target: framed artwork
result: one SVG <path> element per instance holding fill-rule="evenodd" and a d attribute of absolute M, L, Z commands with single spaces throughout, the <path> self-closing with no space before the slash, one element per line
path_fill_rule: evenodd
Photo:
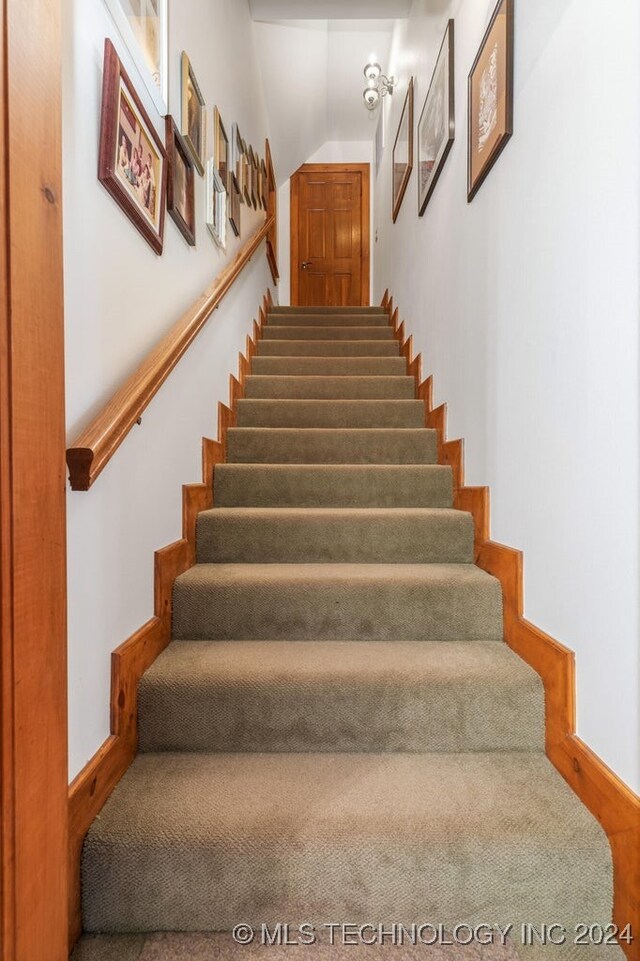
<path fill-rule="evenodd" d="M 468 203 L 472 200 L 510 138 L 513 130 L 514 0 L 499 0 L 493 14 L 468 78 L 468 160 L 467 195 Z"/>
<path fill-rule="evenodd" d="M 381 167 L 385 144 L 385 115 L 384 102 L 381 106 L 379 120 L 376 128 L 375 143 L 375 164 L 376 178 Z"/>
<path fill-rule="evenodd" d="M 179 132 L 172 117 L 168 115 L 165 119 L 167 164 L 167 210 L 189 245 L 195 247 L 195 220 L 194 175 L 192 159 L 186 144 Z"/>
<path fill-rule="evenodd" d="M 206 138 L 206 117 L 205 102 L 196 79 L 188 56 L 183 50 L 181 64 L 181 133 L 188 147 L 195 167 L 201 176 L 204 172 L 204 162 Z"/>
<path fill-rule="evenodd" d="M 230 171 L 229 158 L 229 142 L 224 125 L 217 107 L 214 107 L 213 116 L 214 160 L 215 166 L 221 181 L 225 185 L 225 189 L 229 190 L 229 175 Z"/>
<path fill-rule="evenodd" d="M 417 128 L 418 205 L 419 215 L 423 215 L 452 146 L 455 137 L 454 80 L 454 21 L 450 18 L 435 66 Z"/>
<path fill-rule="evenodd" d="M 255 210 L 258 206 L 258 169 L 257 158 L 252 146 L 250 146 L 249 149 L 250 185 L 250 191 L 251 203 Z"/>
<path fill-rule="evenodd" d="M 242 169 L 242 192 L 245 202 L 249 207 L 251 204 L 250 178 L 251 174 L 249 156 L 246 143 L 243 139 L 241 142 L 242 152 L 242 157 L 241 161 Z"/>
<path fill-rule="evenodd" d="M 160 115 L 165 116 L 168 108 L 168 0 L 105 0 L 106 5 L 128 51 L 133 59 L 143 81 L 153 100 Z"/>
<path fill-rule="evenodd" d="M 409 83 L 397 131 L 393 149 L 392 170 L 392 219 L 395 224 L 399 213 L 413 166 L 413 115 L 414 81 L 412 76 Z"/>
<path fill-rule="evenodd" d="M 262 209 L 267 210 L 267 183 L 268 183 L 266 166 L 264 158 L 260 162 L 260 196 Z"/>
<path fill-rule="evenodd" d="M 214 158 L 212 157 L 207 161 L 206 176 L 206 218 L 207 226 L 217 246 L 222 250 L 226 250 L 227 195 L 227 191 L 216 170 Z"/>
<path fill-rule="evenodd" d="M 98 178 L 157 254 L 162 254 L 163 245 L 167 162 L 165 149 L 142 104 L 110 40 L 105 39 Z"/>
<path fill-rule="evenodd" d="M 228 197 L 229 213 L 229 222 L 235 236 L 240 238 L 241 230 L 241 221 L 240 194 L 233 183 L 231 184 Z"/>
<path fill-rule="evenodd" d="M 244 199 L 242 193 L 242 179 L 243 175 L 242 164 L 242 156 L 243 152 L 242 145 L 242 140 L 237 123 L 233 123 L 231 133 L 231 138 L 229 150 L 229 162 L 234 186 L 240 195 L 240 202 L 243 203 Z"/>

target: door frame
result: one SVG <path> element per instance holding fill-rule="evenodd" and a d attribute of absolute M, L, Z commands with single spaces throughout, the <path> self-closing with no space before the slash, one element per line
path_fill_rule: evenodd
<path fill-rule="evenodd" d="M 293 306 L 299 306 L 299 284 L 298 277 L 299 247 L 299 221 L 300 175 L 310 173 L 320 173 L 358 172 L 362 174 L 361 223 L 361 255 L 362 265 L 360 297 L 362 306 L 370 305 L 370 224 L 371 220 L 370 199 L 370 177 L 371 165 L 367 163 L 346 163 L 324 164 L 309 163 L 303 165 L 292 175 L 290 185 L 291 194 L 290 211 L 291 236 L 290 243 L 290 301 Z"/>
<path fill-rule="evenodd" d="M 61 0 L 0 0 L 2 35 L 0 39 L 0 274 L 0 614 L 2 679 L 0 685 L 0 954 L 5 961 L 64 961 L 68 956 L 67 919 L 67 752 L 65 455 L 61 137 Z"/>

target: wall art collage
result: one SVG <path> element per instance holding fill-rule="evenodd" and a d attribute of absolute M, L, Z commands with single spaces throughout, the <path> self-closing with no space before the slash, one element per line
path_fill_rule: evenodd
<path fill-rule="evenodd" d="M 498 0 L 470 71 L 468 78 L 467 199 L 470 203 L 511 137 L 513 125 L 514 0 Z M 455 139 L 455 104 L 454 20 L 450 19 L 447 25 L 418 122 L 416 131 L 419 217 L 424 214 Z M 414 81 L 412 77 L 408 85 L 393 147 L 392 168 L 392 220 L 396 222 L 413 167 L 414 149 L 413 110 Z M 385 123 L 381 115 L 379 126 Z"/>
<path fill-rule="evenodd" d="M 195 174 L 205 177 L 205 222 L 218 248 L 226 250 L 228 223 L 235 237 L 241 236 L 241 204 L 267 211 L 269 191 L 276 181 L 265 160 L 243 139 L 235 122 L 228 132 L 216 106 L 210 115 L 188 54 L 181 53 L 181 113 L 179 126 L 167 110 L 168 20 L 168 0 L 105 0 L 114 21 L 148 91 L 165 123 L 165 141 L 160 138 L 110 38 L 105 40 L 98 173 L 97 177 L 157 254 L 163 253 L 165 207 L 189 246 L 196 246 Z"/>

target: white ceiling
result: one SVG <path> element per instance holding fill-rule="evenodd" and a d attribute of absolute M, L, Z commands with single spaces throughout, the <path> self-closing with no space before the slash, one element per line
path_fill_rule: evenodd
<path fill-rule="evenodd" d="M 308 19 L 375 19 L 400 18 L 408 16 L 412 0 L 249 0 L 253 20 Z"/>

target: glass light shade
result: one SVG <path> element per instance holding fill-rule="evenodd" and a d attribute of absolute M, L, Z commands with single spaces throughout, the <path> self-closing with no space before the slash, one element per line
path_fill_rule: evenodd
<path fill-rule="evenodd" d="M 364 69 L 364 74 L 367 81 L 376 81 L 381 74 L 381 67 L 379 63 L 368 63 Z"/>
<path fill-rule="evenodd" d="M 380 95 L 378 90 L 374 88 L 368 88 L 363 91 L 363 96 L 367 109 L 372 110 L 376 107 L 380 99 Z"/>

